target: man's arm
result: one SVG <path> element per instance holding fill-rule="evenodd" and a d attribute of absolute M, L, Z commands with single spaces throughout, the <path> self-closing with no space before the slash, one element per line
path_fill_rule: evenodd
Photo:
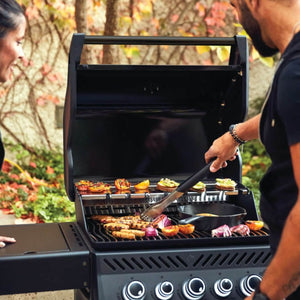
<path fill-rule="evenodd" d="M 285 224 L 281 239 L 276 253 L 265 273 L 260 286 L 261 292 L 267 295 L 272 300 L 282 300 L 292 293 L 300 284 L 300 195 L 298 191 L 298 198 L 296 203 L 290 213 Z M 300 143 L 290 146 L 290 150 L 295 178 L 299 191 L 300 189 Z M 247 300 L 253 299 L 252 297 L 248 297 Z"/>
<path fill-rule="evenodd" d="M 214 141 L 212 145 L 209 149 L 205 154 L 205 159 L 207 163 L 212 159 L 216 158 L 212 164 L 210 168 L 211 172 L 215 172 L 221 168 L 227 165 L 226 161 L 234 159 L 236 155 L 237 149 L 239 145 L 233 138 L 229 132 L 226 133 Z M 259 134 L 259 125 L 261 114 L 260 114 L 242 123 L 237 124 L 235 130 L 238 137 L 243 140 L 246 141 L 252 140 L 258 138 Z"/>

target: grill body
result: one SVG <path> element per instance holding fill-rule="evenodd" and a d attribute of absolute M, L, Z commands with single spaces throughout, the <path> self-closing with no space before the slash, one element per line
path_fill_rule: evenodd
<path fill-rule="evenodd" d="M 68 86 L 65 105 L 64 126 L 65 182 L 69 198 L 75 202 L 78 223 L 91 250 L 91 278 L 89 287 L 76 290 L 75 300 L 88 299 L 148 299 L 243 299 L 259 281 L 271 258 L 268 242 L 268 231 L 264 230 L 246 237 L 235 235 L 229 238 L 212 238 L 210 232 L 196 232 L 191 236 L 178 235 L 172 238 L 159 237 L 148 239 L 123 240 L 114 238 L 108 233 L 101 231 L 101 226 L 90 218 L 94 215 L 104 215 L 121 216 L 138 213 L 150 205 L 162 199 L 165 193 L 158 193 L 153 185 L 147 193 L 128 192 L 120 195 L 114 189 L 111 194 L 81 194 L 75 187 L 75 182 L 80 180 L 103 181 L 113 185 L 115 178 L 125 178 L 132 182 L 138 182 L 148 178 L 153 183 L 165 176 L 181 182 L 205 165 L 204 155 L 213 140 L 228 130 L 229 125 L 243 121 L 247 113 L 248 85 L 248 54 L 246 38 L 237 36 L 232 38 L 89 37 L 77 33 L 73 38 L 70 50 Z M 153 45 L 182 45 L 186 46 L 207 45 L 225 45 L 231 47 L 228 66 L 191 66 L 80 65 L 80 56 L 84 44 Z M 176 224 L 178 206 L 193 203 L 225 202 L 241 206 L 247 210 L 247 219 L 258 219 L 252 193 L 241 184 L 242 170 L 240 154 L 235 161 L 215 174 L 210 174 L 204 179 L 208 186 L 205 194 L 187 193 L 164 211 Z M 160 158 L 154 158 L 146 146 L 148 139 L 162 130 L 165 143 Z M 212 184 L 216 177 L 230 178 L 239 183 L 233 193 L 216 191 Z"/>

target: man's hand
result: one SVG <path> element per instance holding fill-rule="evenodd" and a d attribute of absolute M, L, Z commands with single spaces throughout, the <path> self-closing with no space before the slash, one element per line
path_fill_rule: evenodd
<path fill-rule="evenodd" d="M 238 149 L 238 145 L 229 133 L 226 133 L 214 141 L 212 145 L 209 149 L 205 154 L 205 159 L 207 163 L 213 159 L 214 158 L 216 158 L 212 164 L 211 163 L 210 170 L 211 172 L 215 172 L 219 170 L 220 168 L 228 166 L 227 165 L 227 160 L 233 160 L 236 158 Z"/>
<path fill-rule="evenodd" d="M 6 246 L 6 243 L 13 243 L 17 241 L 13 238 L 9 237 L 0 236 L 0 248 L 2 248 Z"/>

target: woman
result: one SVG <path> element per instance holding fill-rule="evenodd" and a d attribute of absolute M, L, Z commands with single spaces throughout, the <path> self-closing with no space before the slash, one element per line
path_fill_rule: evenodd
<path fill-rule="evenodd" d="M 9 80 L 13 74 L 13 69 L 18 59 L 22 59 L 24 55 L 22 47 L 22 42 L 24 38 L 26 26 L 26 21 L 23 9 L 20 6 L 15 0 L 1 0 L 0 3 L 0 82 L 5 82 Z M 15 242 L 15 238 L 0 236 L 0 248 L 4 247 L 6 243 L 10 243 Z M 0 167 L 2 167 L 4 156 L 4 150 L 2 142 L 0 137 Z"/>

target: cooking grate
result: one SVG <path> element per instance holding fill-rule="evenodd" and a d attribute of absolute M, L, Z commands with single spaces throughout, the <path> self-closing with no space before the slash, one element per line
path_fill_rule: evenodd
<path fill-rule="evenodd" d="M 99 221 L 87 218 L 87 223 L 88 231 L 90 236 L 95 242 L 99 242 L 103 243 L 108 242 L 133 242 L 140 241 L 152 241 L 175 240 L 197 240 L 201 239 L 205 240 L 209 239 L 210 240 L 216 240 L 229 239 L 236 238 L 243 239 L 251 237 L 264 237 L 269 235 L 268 230 L 264 228 L 258 231 L 251 231 L 249 237 L 244 237 L 237 233 L 233 233 L 232 237 L 226 238 L 212 238 L 210 231 L 200 231 L 196 230 L 191 234 L 187 235 L 180 233 L 172 237 L 167 237 L 160 232 L 159 231 L 158 236 L 154 237 L 138 237 L 137 236 L 135 240 L 131 240 L 116 238 L 108 231 L 104 230 Z M 171 218 L 172 222 L 174 225 L 178 224 L 179 219 L 174 215 L 171 216 L 168 212 L 168 217 Z"/>

